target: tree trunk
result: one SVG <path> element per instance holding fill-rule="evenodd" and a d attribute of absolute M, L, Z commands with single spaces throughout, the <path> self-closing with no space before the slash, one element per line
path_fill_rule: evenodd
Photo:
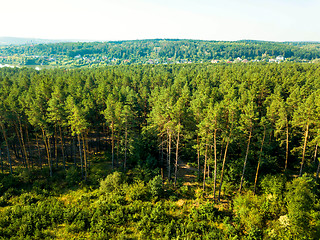
<path fill-rule="evenodd" d="M 14 124 L 14 128 L 17 136 L 20 147 L 17 151 L 18 155 L 16 156 L 20 157 L 19 150 L 21 151 L 22 158 L 24 167 L 28 168 L 27 167 L 27 164 L 25 155 L 24 154 L 23 147 L 20 134 L 18 128 L 16 124 Z"/>
<path fill-rule="evenodd" d="M 241 193 L 243 183 L 245 171 L 248 157 L 249 150 L 251 137 L 252 137 L 252 129 L 250 129 L 248 140 L 247 148 L 246 153 L 245 159 L 244 163 L 243 170 L 241 178 L 240 186 L 239 191 Z"/>
<path fill-rule="evenodd" d="M 171 131 L 170 133 L 168 129 L 168 135 L 169 133 L 168 138 L 168 181 L 172 180 L 171 179 L 171 143 L 172 139 L 171 141 L 172 136 L 171 135 Z"/>
<path fill-rule="evenodd" d="M 20 160 L 21 158 L 17 149 L 17 144 L 18 144 L 15 140 L 13 144 L 12 142 L 11 148 L 12 147 L 14 155 L 16 156 L 16 159 Z"/>
<path fill-rule="evenodd" d="M 200 180 L 200 145 L 199 140 L 199 136 L 197 133 L 197 157 L 198 171 L 198 180 Z"/>
<path fill-rule="evenodd" d="M 38 162 L 39 166 L 42 170 L 42 161 L 40 148 L 37 133 L 36 136 L 36 141 L 38 153 L 38 159 L 39 157 Z"/>
<path fill-rule="evenodd" d="M 98 141 L 96 145 L 95 152 L 97 152 L 95 153 L 100 152 L 101 139 L 100 134 L 99 128 L 97 128 L 97 133 L 98 137 L 97 135 Z"/>
<path fill-rule="evenodd" d="M 214 201 L 216 198 L 215 199 L 216 190 L 216 185 L 217 169 L 217 151 L 216 136 L 217 129 L 215 129 L 214 132 L 214 187 L 213 191 L 214 197 Z"/>
<path fill-rule="evenodd" d="M 85 139 L 84 134 L 82 134 L 83 150 L 84 167 L 85 175 L 84 174 L 85 180 L 86 182 L 88 174 L 87 171 L 87 157 Z"/>
<path fill-rule="evenodd" d="M 74 163 L 74 167 L 77 167 L 76 154 L 76 145 L 75 136 L 72 136 L 72 152 Z"/>
<path fill-rule="evenodd" d="M 211 158 L 208 158 L 207 161 L 207 178 L 210 179 L 210 170 Z M 210 156 L 212 152 L 212 145 L 210 148 Z"/>
<path fill-rule="evenodd" d="M 161 141 L 160 139 L 161 143 L 161 176 L 163 181 L 164 177 L 164 170 L 163 172 L 164 166 L 164 147 L 163 147 L 164 145 L 163 136 L 161 136 Z"/>
<path fill-rule="evenodd" d="M 28 170 L 30 166 L 28 165 L 30 165 L 29 162 L 28 154 L 26 150 L 26 147 L 23 135 L 23 131 L 22 126 L 20 119 L 20 118 L 18 115 L 19 129 L 21 137 L 22 146 L 23 150 L 23 152 L 25 156 L 26 166 Z"/>
<path fill-rule="evenodd" d="M 205 192 L 205 188 L 206 176 L 206 172 L 207 158 L 207 150 L 208 146 L 206 142 L 205 157 L 204 168 L 203 183 L 203 192 Z"/>
<path fill-rule="evenodd" d="M 180 130 L 178 130 L 178 133 L 176 145 L 176 152 L 175 167 L 175 176 L 174 183 L 174 187 L 176 187 L 177 177 L 178 162 L 179 146 L 180 134 Z"/>
<path fill-rule="evenodd" d="M 56 162 L 56 168 L 58 168 L 58 148 L 57 137 L 58 139 L 57 135 L 56 126 L 55 124 L 54 131 L 54 147 L 55 155 L 54 153 Z"/>
<path fill-rule="evenodd" d="M 85 137 L 84 141 L 85 139 L 86 151 L 86 157 L 87 167 L 89 171 L 91 165 L 89 164 L 91 163 L 89 159 L 89 155 L 92 149 L 93 148 L 89 148 L 88 139 L 89 130 L 87 128 L 87 131 L 85 133 Z"/>
<path fill-rule="evenodd" d="M 13 172 L 12 167 L 12 163 L 10 154 L 9 147 L 7 140 L 5 140 L 6 142 L 7 157 L 9 163 L 10 173 L 11 175 Z"/>
<path fill-rule="evenodd" d="M 64 149 L 65 149 L 63 136 L 62 134 L 62 130 L 61 126 L 59 126 L 60 134 L 61 150 L 62 151 L 63 165 L 64 170 L 66 169 L 65 158 L 65 153 Z"/>
<path fill-rule="evenodd" d="M 318 165 L 316 175 L 316 179 L 317 181 L 319 177 L 320 165 L 320 161 L 318 161 Z"/>
<path fill-rule="evenodd" d="M 26 136 L 28 151 L 28 155 L 29 161 L 31 162 L 31 166 L 33 169 L 34 165 L 34 162 L 31 158 L 31 147 L 28 128 L 27 125 L 25 128 Z"/>
<path fill-rule="evenodd" d="M 10 174 L 12 174 L 13 173 L 12 168 L 12 163 L 10 155 L 9 146 L 7 137 L 6 133 L 5 128 L 2 122 L 0 122 L 1 127 L 3 134 L 6 145 L 7 155 L 7 159 L 9 163 L 10 170 Z"/>
<path fill-rule="evenodd" d="M 117 147 L 117 151 L 116 156 L 117 154 L 115 166 L 118 167 L 120 166 L 119 161 L 120 163 L 119 158 L 120 143 L 120 133 L 119 130 L 117 135 L 116 133 Z"/>
<path fill-rule="evenodd" d="M 1 169 L 2 175 L 4 172 L 4 167 L 2 155 L 2 149 L 0 145 L 0 157 L 1 165 Z"/>
<path fill-rule="evenodd" d="M 317 143 L 315 148 L 314 159 L 314 163 L 316 164 L 317 159 L 317 155 L 318 143 Z"/>
<path fill-rule="evenodd" d="M 285 172 L 287 169 L 288 160 L 289 154 L 289 127 L 287 122 L 286 125 L 286 155 L 285 168 Z"/>
<path fill-rule="evenodd" d="M 126 120 L 125 127 L 125 149 L 124 158 L 124 162 L 123 166 L 125 172 L 126 169 L 127 155 L 127 143 L 128 131 L 127 126 L 127 122 Z"/>
<path fill-rule="evenodd" d="M 111 129 L 112 133 L 112 140 L 111 138 L 112 142 L 112 170 L 114 170 L 114 122 L 112 121 Z"/>
<path fill-rule="evenodd" d="M 46 138 L 44 129 L 42 127 L 42 133 L 43 139 L 45 146 L 47 154 L 47 157 L 50 174 L 50 177 L 52 177 L 52 168 L 50 156 L 49 143 L 49 139 L 47 143 L 47 138 Z"/>
<path fill-rule="evenodd" d="M 264 126 L 264 133 L 261 145 L 260 153 L 257 167 L 256 172 L 254 186 L 254 195 L 256 191 L 256 187 L 258 176 L 260 165 L 262 154 L 264 142 L 266 133 L 266 129 Z"/>
<path fill-rule="evenodd" d="M 222 140 L 220 152 L 219 162 L 221 162 L 223 154 L 224 141 L 224 137 Z"/>
<path fill-rule="evenodd" d="M 301 165 L 300 170 L 299 177 L 301 177 L 302 176 L 302 172 L 305 158 L 305 154 L 307 143 L 308 134 L 309 130 L 309 125 L 308 123 L 306 127 L 305 136 L 303 150 Z"/>
<path fill-rule="evenodd" d="M 81 138 L 79 133 L 77 136 L 78 137 L 79 151 L 80 160 L 81 170 L 81 174 L 82 178 L 84 177 L 83 170 L 83 160 L 82 153 L 81 142 Z"/>
<path fill-rule="evenodd" d="M 223 162 L 221 171 L 220 182 L 219 188 L 218 201 L 220 201 L 221 192 L 223 180 L 223 177 L 225 165 L 227 153 L 228 147 L 230 141 L 231 135 L 231 130 L 230 133 L 228 137 L 225 149 L 224 154 Z"/>
<path fill-rule="evenodd" d="M 47 137 L 47 142 L 49 151 L 50 161 L 50 168 L 51 174 L 52 176 L 53 166 L 52 156 L 51 141 L 51 137 L 49 137 L 51 136 Z"/>

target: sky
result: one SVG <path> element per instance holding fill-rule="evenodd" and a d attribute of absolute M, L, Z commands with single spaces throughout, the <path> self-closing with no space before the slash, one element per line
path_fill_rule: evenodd
<path fill-rule="evenodd" d="M 247 39 L 273 41 L 320 41 L 320 19 L 319 15 L 320 5 L 320 0 L 195 0 L 68 0 L 0 0 L 0 37 L 16 37 L 54 39 L 71 39 L 104 41 L 115 40 L 128 40 L 161 38 L 178 39 L 221 40 L 233 41 Z"/>

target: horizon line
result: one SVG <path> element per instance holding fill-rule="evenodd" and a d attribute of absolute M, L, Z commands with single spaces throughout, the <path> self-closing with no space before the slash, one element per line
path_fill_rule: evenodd
<path fill-rule="evenodd" d="M 135 41 L 166 40 L 175 40 L 179 41 L 184 40 L 201 41 L 214 42 L 230 42 L 249 41 L 266 42 L 283 43 L 292 42 L 292 43 L 296 42 L 315 43 L 320 43 L 320 41 L 314 41 L 310 40 L 306 41 L 293 40 L 279 41 L 271 40 L 251 39 L 226 40 L 213 40 L 215 39 L 210 40 L 206 39 L 186 38 L 148 38 L 128 39 L 107 40 L 95 39 L 84 39 L 68 38 L 54 39 L 52 38 L 24 37 L 1 36 L 0 35 L 0 40 L 1 38 L 16 39 L 23 39 L 32 41 L 33 40 L 53 41 L 58 42 L 65 42 L 63 41 L 70 42 L 110 42 L 131 41 Z"/>

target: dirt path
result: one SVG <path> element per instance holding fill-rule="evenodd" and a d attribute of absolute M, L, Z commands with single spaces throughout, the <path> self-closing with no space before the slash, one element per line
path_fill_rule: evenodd
<path fill-rule="evenodd" d="M 180 160 L 178 163 L 178 167 L 177 176 L 178 178 L 182 178 L 184 181 L 184 185 L 189 185 L 195 182 L 196 182 L 197 178 L 197 173 L 198 169 L 190 166 L 185 163 L 184 162 Z"/>

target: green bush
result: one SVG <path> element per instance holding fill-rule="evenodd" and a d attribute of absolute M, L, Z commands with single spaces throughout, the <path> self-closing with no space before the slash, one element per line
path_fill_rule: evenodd
<path fill-rule="evenodd" d="M 257 196 L 252 194 L 252 192 L 249 192 L 243 195 L 238 195 L 234 200 L 234 209 L 236 216 L 243 227 L 245 232 L 250 233 L 254 232 L 255 234 L 257 233 L 257 229 L 263 229 L 266 215 L 266 213 L 264 209 L 263 210 L 264 198 Z"/>
<path fill-rule="evenodd" d="M 28 193 L 24 193 L 19 196 L 19 203 L 25 205 L 30 205 L 30 204 L 38 202 L 40 199 L 41 198 L 37 195 L 33 193 L 27 192 Z"/>
<path fill-rule="evenodd" d="M 153 198 L 161 197 L 163 193 L 163 181 L 161 176 L 159 175 L 156 176 L 148 182 L 148 188 L 150 193 Z"/>
<path fill-rule="evenodd" d="M 0 212 L 0 237 L 9 238 L 13 238 L 22 237 L 26 239 L 36 235 L 42 235 L 38 232 L 43 230 L 50 227 L 54 227 L 59 224 L 63 223 L 63 213 L 64 209 L 60 202 L 55 199 L 47 199 L 47 200 L 35 203 L 28 205 L 16 205 L 6 208 L 4 211 Z"/>
<path fill-rule="evenodd" d="M 12 187 L 8 189 L 3 195 L 4 199 L 9 200 L 13 197 L 19 194 L 20 190 L 19 192 L 19 189 L 15 188 L 12 188 Z"/>
<path fill-rule="evenodd" d="M 70 167 L 70 168 L 66 170 L 66 181 L 69 186 L 73 186 L 78 184 L 81 181 L 82 177 L 81 179 L 81 174 L 79 170 L 75 167 L 74 166 Z"/>
<path fill-rule="evenodd" d="M 32 170 L 26 169 L 24 169 L 20 168 L 16 170 L 18 174 L 18 176 L 17 176 L 20 181 L 20 182 L 27 183 L 31 183 L 37 175 L 37 173 L 30 171 Z"/>
<path fill-rule="evenodd" d="M 188 194 L 189 193 L 189 189 L 188 185 L 184 185 L 180 187 L 179 190 L 180 194 L 184 196 Z"/>
<path fill-rule="evenodd" d="M 126 184 L 124 184 L 123 189 L 127 201 L 143 200 L 147 200 L 148 190 L 146 185 L 141 181 L 139 180 L 134 183 L 130 185 Z"/>
<path fill-rule="evenodd" d="M 233 195 L 234 192 L 237 192 L 239 186 L 236 185 L 232 182 L 227 181 L 223 181 L 221 188 L 221 193 L 224 197 Z"/>
<path fill-rule="evenodd" d="M 1 180 L 0 183 L 0 195 L 4 194 L 8 189 L 17 187 L 19 183 L 17 179 L 17 178 L 12 175 L 3 175 L 2 179 L 0 179 Z"/>
<path fill-rule="evenodd" d="M 6 199 L 2 196 L 0 198 L 0 207 L 5 207 L 8 203 Z"/>
<path fill-rule="evenodd" d="M 69 232 L 73 232 L 77 233 L 82 231 L 86 231 L 90 226 L 89 216 L 90 216 L 88 212 L 83 209 L 79 211 L 73 216 L 73 218 L 71 222 L 69 221 L 70 224 L 66 226 L 68 227 L 65 229 Z"/>
<path fill-rule="evenodd" d="M 286 179 L 284 176 L 278 175 L 268 175 L 263 178 L 260 185 L 265 197 L 264 207 L 268 208 L 269 216 L 270 219 L 277 219 L 282 215 L 286 214 L 286 206 L 284 200 L 284 195 L 285 189 Z"/>
<path fill-rule="evenodd" d="M 290 227 L 291 231 L 296 238 L 307 237 L 311 238 L 314 231 L 312 223 L 311 225 L 312 218 L 312 214 L 316 207 L 315 203 L 317 198 L 316 193 L 316 184 L 313 178 L 305 176 L 298 178 L 294 179 L 292 182 L 287 184 L 287 191 L 285 197 L 287 203 L 287 207 Z"/>
<path fill-rule="evenodd" d="M 90 169 L 89 178 L 90 184 L 94 185 L 94 186 L 98 185 L 99 186 L 101 180 L 105 178 L 107 175 L 106 171 L 99 165 L 93 165 Z"/>
<path fill-rule="evenodd" d="M 113 173 L 108 175 L 105 179 L 100 181 L 100 190 L 104 192 L 111 192 L 117 190 L 117 191 L 121 189 L 121 186 L 123 182 L 124 177 L 122 173 L 116 171 L 116 172 Z"/>
<path fill-rule="evenodd" d="M 214 205 L 213 203 L 208 202 L 206 203 L 205 203 L 196 208 L 193 208 L 191 212 L 191 216 L 193 220 L 197 221 L 201 221 L 204 220 L 210 222 L 214 222 L 216 218 L 218 215 L 218 210 Z"/>
<path fill-rule="evenodd" d="M 283 197 L 283 192 L 285 191 L 285 187 L 286 179 L 284 176 L 280 175 L 266 175 L 262 180 L 260 185 L 262 190 L 264 194 L 268 195 L 271 194 L 274 198 L 278 199 Z"/>
<path fill-rule="evenodd" d="M 133 169 L 129 171 L 128 172 L 129 175 L 133 180 L 134 181 L 140 180 L 146 182 L 150 181 L 154 177 L 159 174 L 159 169 L 153 169 L 153 170 L 145 166 L 138 165 L 138 166 Z"/>

